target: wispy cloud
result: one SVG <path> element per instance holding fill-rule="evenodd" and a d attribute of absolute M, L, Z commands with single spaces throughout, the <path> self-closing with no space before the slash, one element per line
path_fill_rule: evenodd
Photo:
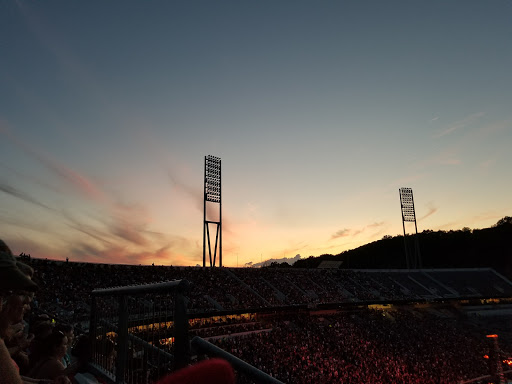
<path fill-rule="evenodd" d="M 451 221 L 437 226 L 438 229 L 441 230 L 451 229 L 455 228 L 460 225 L 461 222 L 459 221 Z"/>
<path fill-rule="evenodd" d="M 78 218 L 70 213 L 63 213 L 68 226 L 101 242 L 105 245 L 119 244 L 124 241 L 127 245 L 148 246 L 165 237 L 163 234 L 148 230 L 152 219 L 145 207 L 138 204 L 128 204 L 116 202 L 110 202 L 106 209 L 95 216 L 90 216 L 83 218 Z"/>
<path fill-rule="evenodd" d="M 41 149 L 32 146 L 25 141 L 20 139 L 14 134 L 5 121 L 0 121 L 0 133 L 3 133 L 8 140 L 15 145 L 26 154 L 44 166 L 55 174 L 69 186 L 70 186 L 81 195 L 93 200 L 100 201 L 105 200 L 105 195 L 101 189 L 85 175 L 64 165 L 53 159 Z"/>
<path fill-rule="evenodd" d="M 190 185 L 183 181 L 179 173 L 175 171 L 169 167 L 167 170 L 167 174 L 172 187 L 176 193 L 179 193 L 191 199 L 193 202 L 196 209 L 202 212 L 203 210 L 203 197 L 202 190 Z"/>
<path fill-rule="evenodd" d="M 53 230 L 46 221 L 35 220 L 33 217 L 17 216 L 8 216 L 3 215 L 1 221 L 3 226 L 7 225 L 17 227 L 23 231 L 18 231 L 19 233 L 23 233 L 27 230 L 34 232 L 44 233 L 47 234 Z"/>
<path fill-rule="evenodd" d="M 438 211 L 438 208 L 433 205 L 433 203 L 428 203 L 427 206 L 428 210 L 426 214 L 419 218 L 418 217 L 418 221 L 421 221 L 429 217 L 434 214 Z"/>
<path fill-rule="evenodd" d="M 80 193 L 93 200 L 100 201 L 104 200 L 106 198 L 104 192 L 99 189 L 95 184 L 84 175 L 69 168 L 55 162 L 45 159 L 41 158 L 41 161 L 50 169 L 51 169 L 65 180 L 72 186 Z"/>
<path fill-rule="evenodd" d="M 129 223 L 115 223 L 111 228 L 112 233 L 117 236 L 124 240 L 128 241 L 137 245 L 143 246 L 148 244 L 148 240 L 138 231 Z"/>
<path fill-rule="evenodd" d="M 350 235 L 352 231 L 350 229 L 344 228 L 346 229 L 339 230 L 331 236 L 331 240 L 333 240 L 339 238 L 350 236 Z"/>
<path fill-rule="evenodd" d="M 75 224 L 68 223 L 68 226 L 73 229 L 86 235 L 89 236 L 94 239 L 107 244 L 112 244 L 112 242 L 107 238 L 106 234 L 94 227 L 93 226 L 85 225 L 81 223 L 73 223 Z"/>
<path fill-rule="evenodd" d="M 54 211 L 54 209 L 36 199 L 29 194 L 4 183 L 0 183 L 0 191 L 1 191 L 12 196 L 20 199 L 26 202 L 33 204 L 51 211 Z"/>
<path fill-rule="evenodd" d="M 46 154 L 41 150 L 16 137 L 5 123 L 0 125 L 2 134 L 22 151 L 57 176 L 61 183 L 61 187 L 56 189 L 61 193 L 66 193 L 73 198 L 78 198 L 92 204 L 96 209 L 96 217 L 90 217 L 90 210 L 88 217 L 83 217 L 81 213 L 75 211 L 71 213 L 54 209 L 39 201 L 29 194 L 24 192 L 5 183 L 0 183 L 0 191 L 32 204 L 45 208 L 59 214 L 64 220 L 64 225 L 82 235 L 86 235 L 92 244 L 75 248 L 75 252 L 84 256 L 84 260 L 107 260 L 111 262 L 127 262 L 140 263 L 146 260 L 159 259 L 162 263 L 168 257 L 174 260 L 185 260 L 182 254 L 183 249 L 178 250 L 176 245 L 185 246 L 190 255 L 196 255 L 196 250 L 188 240 L 184 239 L 178 241 L 176 237 L 156 232 L 150 230 L 152 219 L 150 212 L 144 205 L 136 202 L 122 202 L 121 197 L 108 194 L 88 176 L 60 163 Z M 182 183 L 173 183 L 179 189 L 192 196 L 192 188 L 188 188 Z M 69 234 L 68 242 L 76 241 L 76 235 Z M 193 200 L 198 200 L 199 193 Z M 137 248 L 145 248 L 139 252 Z M 187 266 L 191 260 L 187 260 Z"/>
<path fill-rule="evenodd" d="M 493 158 L 486 160 L 477 165 L 477 169 L 482 172 L 484 172 L 488 170 L 493 167 L 496 163 L 496 158 Z"/>
<path fill-rule="evenodd" d="M 199 255 L 191 254 L 188 256 L 178 250 L 191 246 L 187 239 L 177 237 L 176 238 L 163 244 L 154 246 L 152 249 L 134 250 L 125 245 L 114 244 L 110 246 L 97 246 L 90 242 L 75 242 L 71 247 L 71 252 L 70 259 L 75 259 L 83 261 L 99 263 L 139 264 L 149 264 L 153 263 L 167 265 L 188 265 L 199 262 Z"/>
<path fill-rule="evenodd" d="M 107 220 L 106 224 L 112 234 L 132 243 L 139 245 L 147 245 L 152 241 L 147 237 L 152 237 L 159 235 L 152 232 L 147 232 L 151 221 L 151 217 L 149 212 L 142 204 L 130 204 L 122 203 L 117 203 L 111 203 L 110 208 L 111 210 Z"/>
<path fill-rule="evenodd" d="M 444 130 L 433 135 L 434 140 L 450 134 L 469 125 L 473 123 L 477 120 L 485 115 L 485 113 L 484 112 L 480 112 L 468 116 L 447 126 Z"/>
<path fill-rule="evenodd" d="M 354 237 L 359 235 L 368 230 L 373 230 L 378 229 L 385 225 L 385 222 L 376 222 L 369 224 L 361 228 L 357 228 L 351 229 L 345 228 L 341 230 L 339 230 L 330 237 L 330 240 L 347 237 Z"/>

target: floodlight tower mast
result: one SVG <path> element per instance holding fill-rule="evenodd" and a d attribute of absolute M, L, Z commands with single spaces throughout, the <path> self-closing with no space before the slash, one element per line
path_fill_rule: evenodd
<path fill-rule="evenodd" d="M 421 268 L 422 266 L 421 258 L 418 239 L 417 232 L 417 224 L 416 220 L 413 193 L 411 188 L 400 188 L 399 190 L 401 206 L 402 218 L 403 229 L 404 235 L 404 245 L 406 256 L 406 263 L 407 269 L 416 268 Z M 406 239 L 405 222 L 414 222 L 415 227 L 414 240 L 414 254 L 410 257 Z"/>
<path fill-rule="evenodd" d="M 221 158 L 209 155 L 205 156 L 204 191 L 204 209 L 203 232 L 203 268 L 206 267 L 206 247 L 208 247 L 208 252 L 210 264 L 210 267 L 215 267 L 217 254 L 218 250 L 219 260 L 219 267 L 222 267 L 222 209 L 221 186 Z M 211 203 L 218 204 L 218 216 L 217 220 L 209 220 L 207 216 L 207 203 Z M 216 229 L 214 250 L 213 253 L 213 261 L 212 258 L 212 250 L 210 238 L 210 224 L 215 225 Z"/>

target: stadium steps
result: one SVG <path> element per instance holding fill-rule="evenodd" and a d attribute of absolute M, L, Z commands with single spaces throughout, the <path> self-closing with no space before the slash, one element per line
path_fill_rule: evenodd
<path fill-rule="evenodd" d="M 265 278 L 261 277 L 262 280 L 274 290 L 274 293 L 277 299 L 283 303 L 286 303 L 286 295 L 283 293 L 273 285 L 267 280 Z"/>
<path fill-rule="evenodd" d="M 301 288 L 288 278 L 289 277 L 283 276 L 283 279 L 292 287 L 303 295 L 303 296 L 314 299 L 318 299 L 318 295 L 313 291 L 315 290 L 310 290 L 310 292 L 309 293 Z"/>
<path fill-rule="evenodd" d="M 337 287 L 338 293 L 339 291 L 341 295 L 346 298 L 350 301 L 355 301 L 355 296 L 332 278 L 332 277 L 326 275 L 325 278 L 335 286 Z"/>
<path fill-rule="evenodd" d="M 270 303 L 255 291 L 252 287 L 247 284 L 242 280 L 232 271 L 228 269 L 225 269 L 225 272 L 235 280 L 239 282 L 239 283 L 253 294 L 259 298 L 264 302 L 266 306 L 271 306 L 271 303 Z"/>
<path fill-rule="evenodd" d="M 433 281 L 438 285 L 442 287 L 449 292 L 451 293 L 447 295 L 443 295 L 443 297 L 448 298 L 453 298 L 458 297 L 460 296 L 459 292 L 452 288 L 445 285 L 435 278 L 428 273 L 427 272 L 423 272 L 423 274 Z"/>
<path fill-rule="evenodd" d="M 420 282 L 410 275 L 408 275 L 408 278 L 416 284 L 423 288 L 426 292 L 430 292 L 430 295 L 420 295 L 425 299 L 432 299 L 440 297 L 440 296 L 436 294 L 437 293 L 431 290 L 427 287 L 420 283 Z"/>
<path fill-rule="evenodd" d="M 220 311 L 223 311 L 224 309 L 219 303 L 210 296 L 206 294 L 204 296 L 209 303 L 216 309 Z"/>

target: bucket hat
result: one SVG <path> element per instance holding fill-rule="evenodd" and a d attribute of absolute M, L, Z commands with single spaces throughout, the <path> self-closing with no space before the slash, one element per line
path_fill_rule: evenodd
<path fill-rule="evenodd" d="M 4 252 L 0 252 L 0 290 L 15 290 L 36 291 L 39 287 L 37 285 L 17 267 L 16 262 L 14 258 L 11 254 Z"/>

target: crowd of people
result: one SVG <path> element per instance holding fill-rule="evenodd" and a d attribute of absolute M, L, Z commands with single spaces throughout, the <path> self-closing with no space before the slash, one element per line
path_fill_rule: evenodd
<path fill-rule="evenodd" d="M 426 384 L 456 383 L 469 379 L 489 374 L 488 360 L 483 357 L 490 354 L 484 335 L 476 329 L 469 329 L 466 324 L 460 324 L 454 319 L 448 321 L 425 311 L 408 309 L 395 311 L 367 310 L 318 316 L 296 316 L 291 319 L 274 321 L 270 332 L 255 332 L 247 335 L 226 337 L 212 341 L 218 346 L 286 383 L 369 383 Z"/>
<path fill-rule="evenodd" d="M 425 383 L 451 383 L 488 373 L 489 369 L 482 355 L 489 354 L 484 334 L 460 324 L 455 316 L 447 316 L 452 320 L 421 310 L 402 310 L 388 311 L 361 309 L 347 313 L 331 313 L 316 317 L 305 314 L 316 305 L 328 303 L 365 303 L 412 299 L 425 295 L 453 295 L 456 290 L 475 293 L 477 289 L 467 290 L 469 283 L 483 292 L 485 279 L 502 294 L 508 289 L 506 280 L 491 272 L 469 271 L 467 276 L 480 281 L 469 281 L 461 270 L 453 280 L 455 285 L 450 287 L 439 272 L 432 278 L 421 272 L 373 272 L 341 270 L 252 269 L 109 265 L 33 259 L 26 255 L 16 258 L 2 241 L 0 263 L 0 291 L 2 298 L 0 309 L 0 353 L 2 373 L 0 383 L 69 383 L 69 377 L 80 370 L 90 357 L 89 343 L 85 334 L 88 330 L 91 311 L 91 292 L 98 288 L 150 283 L 159 281 L 187 279 L 192 285 L 187 295 L 187 309 L 191 318 L 189 329 L 190 336 L 198 335 L 214 342 L 229 352 L 286 383 L 360 383 L 364 382 Z M 134 335 L 160 347 L 173 332 L 173 323 L 158 326 L 158 336 L 151 339 L 154 328 L 132 329 Z M 148 296 L 143 299 L 142 307 L 148 312 L 156 313 L 169 304 L 162 298 Z M 278 318 L 279 308 L 296 306 L 298 313 L 288 318 Z M 266 310 L 267 315 L 226 315 L 229 311 L 244 313 L 240 310 L 256 313 L 260 310 Z M 485 293 L 492 296 L 492 287 Z"/>
<path fill-rule="evenodd" d="M 185 279 L 192 283 L 188 296 L 188 312 L 197 314 L 224 311 L 249 310 L 302 305 L 313 307 L 329 304 L 366 303 L 425 300 L 463 297 L 467 296 L 485 298 L 512 295 L 512 284 L 491 270 L 434 272 L 430 271 L 379 271 L 327 270 L 313 270 L 265 268 L 215 268 L 117 265 L 63 262 L 35 259 L 23 260 L 37 271 L 35 278 L 46 288 L 38 294 L 36 305 L 42 306 L 44 310 L 56 313 L 68 322 L 87 324 L 90 312 L 90 294 L 93 289 L 134 284 L 143 284 L 160 281 Z"/>
<path fill-rule="evenodd" d="M 36 383 L 52 383 L 61 384 L 70 383 L 68 376 L 74 374 L 87 362 L 83 354 L 77 353 L 72 359 L 71 348 L 73 344 L 75 327 L 70 324 L 59 322 L 45 314 L 31 314 L 31 306 L 35 303 L 34 296 L 39 287 L 33 280 L 34 274 L 34 269 L 28 265 L 16 260 L 8 246 L 0 239 L 0 293 L 1 297 L 0 310 L 0 383 L 5 384 Z M 83 342 L 77 344 L 83 345 Z"/>

